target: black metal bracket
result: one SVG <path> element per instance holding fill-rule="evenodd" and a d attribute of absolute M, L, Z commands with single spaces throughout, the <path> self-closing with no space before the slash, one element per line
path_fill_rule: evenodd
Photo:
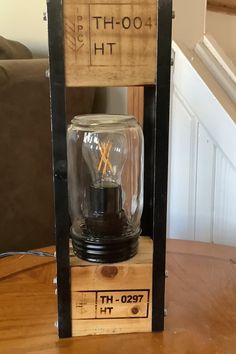
<path fill-rule="evenodd" d="M 152 324 L 153 331 L 160 331 L 164 329 L 165 303 L 165 278 L 166 256 L 166 238 L 167 216 L 167 199 L 168 177 L 168 163 L 169 141 L 169 123 L 170 91 L 171 46 L 172 36 L 172 0 L 159 0 L 158 33 L 157 84 L 156 105 L 155 144 L 154 198 L 153 213 L 153 248 L 153 301 Z"/>
<path fill-rule="evenodd" d="M 158 0 L 158 38 L 157 61 L 157 77 L 155 86 L 146 86 L 144 90 L 144 126 L 145 158 L 144 193 L 144 211 L 142 219 L 142 224 L 143 234 L 153 237 L 153 254 L 152 309 L 152 331 L 162 331 L 164 327 L 165 303 L 165 275 L 166 253 L 166 234 L 167 212 L 167 194 L 168 172 L 169 125 L 170 85 L 171 50 L 172 14 L 172 0 Z"/>

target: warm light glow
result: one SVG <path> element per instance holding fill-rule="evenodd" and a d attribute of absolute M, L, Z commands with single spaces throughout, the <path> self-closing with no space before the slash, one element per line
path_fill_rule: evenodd
<path fill-rule="evenodd" d="M 112 145 L 109 141 L 106 143 L 101 143 L 101 145 L 98 141 L 98 145 L 100 152 L 101 158 L 98 167 L 98 172 L 99 170 L 101 172 L 102 169 L 102 174 L 104 176 L 108 171 L 109 168 L 112 173 L 112 165 L 109 159 L 110 153 L 112 146 Z M 102 168 L 103 165 L 103 170 Z"/>

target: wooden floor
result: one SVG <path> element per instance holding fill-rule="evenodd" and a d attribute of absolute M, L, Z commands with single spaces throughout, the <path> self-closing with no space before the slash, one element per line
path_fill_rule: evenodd
<path fill-rule="evenodd" d="M 58 339 L 53 323 L 56 319 L 56 300 L 52 279 L 55 275 L 55 263 L 52 259 L 27 256 L 4 259 L 0 260 L 0 354 L 31 353 L 60 354 L 65 353 L 74 354 L 121 354 L 192 353 L 208 353 L 236 353 L 236 249 L 228 247 L 183 241 L 170 240 L 168 244 L 167 262 L 169 273 L 166 290 L 166 305 L 168 312 L 166 319 L 166 330 L 162 333 L 132 334 L 83 337 L 63 340 Z"/>
<path fill-rule="evenodd" d="M 208 10 L 220 12 L 223 12 L 234 15 L 236 14 L 236 1 L 234 0 L 208 0 L 207 2 L 207 6 Z"/>

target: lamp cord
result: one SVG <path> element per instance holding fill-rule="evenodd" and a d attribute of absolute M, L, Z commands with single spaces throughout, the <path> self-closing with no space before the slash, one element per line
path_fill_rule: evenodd
<path fill-rule="evenodd" d="M 20 255 L 28 255 L 44 257 L 55 257 L 55 253 L 44 252 L 40 251 L 21 251 L 17 252 L 11 251 L 13 252 L 8 252 L 0 253 L 0 258 L 3 258 L 11 256 Z"/>

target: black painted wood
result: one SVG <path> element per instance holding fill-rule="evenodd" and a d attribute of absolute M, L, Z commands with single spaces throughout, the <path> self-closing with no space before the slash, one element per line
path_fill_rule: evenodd
<path fill-rule="evenodd" d="M 154 172 L 155 150 L 155 144 L 156 110 L 156 86 L 144 86 L 144 119 L 143 123 L 144 143 L 144 162 L 145 166 L 144 171 L 144 205 L 141 223 L 142 234 L 153 237 L 153 228 L 154 214 L 153 216 L 154 208 Z"/>
<path fill-rule="evenodd" d="M 153 243 L 154 248 L 153 253 L 153 278 L 152 319 L 152 331 L 160 331 L 164 329 L 165 287 L 165 272 L 166 250 L 166 235 L 167 213 L 167 195 L 168 173 L 168 159 L 169 137 L 169 117 L 170 95 L 170 78 L 171 56 L 172 6 L 172 0 L 159 0 L 158 19 L 158 46 L 157 69 L 157 81 L 155 101 L 156 103 L 156 110 L 154 115 L 155 119 L 154 138 L 154 169 L 153 173 L 154 177 L 153 196 Z"/>
<path fill-rule="evenodd" d="M 51 110 L 52 133 L 53 153 L 54 189 L 55 221 L 56 251 L 57 257 L 57 288 L 58 310 L 58 332 L 60 338 L 71 337 L 71 305 L 70 282 L 69 255 L 69 234 L 70 222 L 68 212 L 68 199 L 66 171 L 67 171 L 66 146 L 66 126 L 65 93 L 64 55 L 63 24 L 63 10 L 62 1 L 54 0 L 47 0 L 48 14 L 49 51 L 50 65 Z"/>

